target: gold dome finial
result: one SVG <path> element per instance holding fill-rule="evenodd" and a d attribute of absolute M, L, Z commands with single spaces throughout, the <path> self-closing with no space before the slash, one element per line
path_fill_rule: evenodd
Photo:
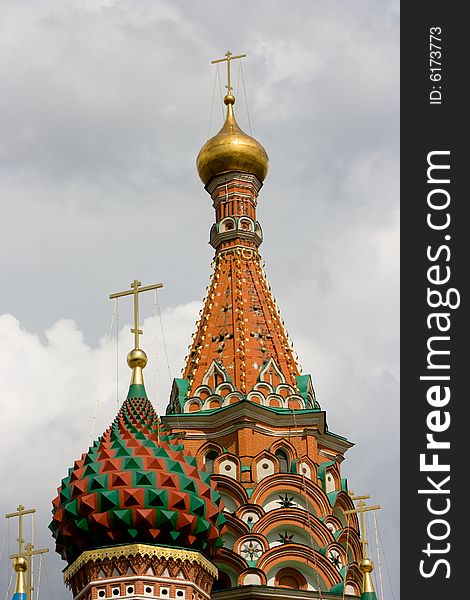
<path fill-rule="evenodd" d="M 255 175 L 262 183 L 267 175 L 269 159 L 265 150 L 259 142 L 242 131 L 236 121 L 233 109 L 235 98 L 231 84 L 230 65 L 231 60 L 244 58 L 245 54 L 234 56 L 228 50 L 224 58 L 213 60 L 211 64 L 227 62 L 227 93 L 224 98 L 224 102 L 227 107 L 226 120 L 221 130 L 204 144 L 197 157 L 197 167 L 199 175 L 205 186 L 215 176 L 232 171 L 239 171 Z"/>
<path fill-rule="evenodd" d="M 134 349 L 130 351 L 127 357 L 127 362 L 132 371 L 131 384 L 143 385 L 143 377 L 142 370 L 146 365 L 148 361 L 147 355 L 143 350 L 139 348 L 139 336 L 144 333 L 139 327 L 139 311 L 138 294 L 145 291 L 156 290 L 164 286 L 162 283 L 141 287 L 141 281 L 135 280 L 130 285 L 132 289 L 122 292 L 108 295 L 110 299 L 116 299 L 120 297 L 134 295 L 134 326 L 131 330 L 131 333 L 134 333 Z"/>
<path fill-rule="evenodd" d="M 365 557 L 361 559 L 359 564 L 359 568 L 363 575 L 362 594 L 374 594 L 375 597 L 375 592 L 372 580 L 371 573 L 373 569 L 373 563 L 371 559 Z"/>
<path fill-rule="evenodd" d="M 27 561 L 25 557 L 21 556 L 15 559 L 14 566 L 14 570 L 17 572 L 26 572 L 27 570 Z"/>
<path fill-rule="evenodd" d="M 16 578 L 15 595 L 24 595 L 26 591 L 25 580 L 25 574 L 28 568 L 28 562 L 24 556 L 20 556 L 14 559 L 14 569 L 17 574 Z"/>

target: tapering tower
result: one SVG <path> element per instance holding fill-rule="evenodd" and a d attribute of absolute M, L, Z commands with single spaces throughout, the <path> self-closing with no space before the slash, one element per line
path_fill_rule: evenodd
<path fill-rule="evenodd" d="M 142 372 L 147 363 L 146 353 L 139 348 L 138 293 L 161 285 L 143 287 L 135 280 L 129 290 L 111 297 L 134 295 L 134 321 L 135 346 L 128 356 L 128 363 L 132 370 L 131 383 L 127 397 L 112 424 L 74 464 L 62 481 L 53 504 L 53 518 L 50 526 L 56 541 L 56 550 L 68 564 L 63 577 L 76 600 L 92 600 L 108 598 L 184 600 L 209 600 L 212 586 L 217 570 L 212 561 L 221 544 L 220 533 L 225 520 L 220 505 L 220 495 L 215 491 L 208 474 L 198 470 L 195 458 L 188 455 L 161 423 L 146 394 Z"/>
<path fill-rule="evenodd" d="M 278 592 L 292 596 L 294 590 L 307 591 L 320 598 L 323 591 L 339 596 L 361 594 L 363 574 L 358 566 L 362 557 L 357 516 L 341 470 L 344 453 L 353 445 L 347 439 L 330 431 L 315 394 L 310 375 L 302 372 L 265 275 L 259 249 L 264 237 L 256 213 L 259 193 L 268 170 L 268 156 L 262 145 L 238 127 L 234 111 L 235 100 L 230 83 L 230 63 L 235 57 L 228 51 L 224 58 L 214 62 L 226 62 L 228 73 L 225 122 L 219 132 L 204 144 L 197 158 L 197 169 L 215 208 L 215 221 L 210 232 L 210 243 L 215 249 L 214 268 L 181 379 L 175 379 L 164 421 L 195 457 L 200 468 L 211 474 L 224 503 L 227 521 L 222 550 L 215 560 L 220 572 L 215 594 L 224 599 L 227 589 L 236 587 L 239 598 L 258 597 L 266 586 L 291 589 Z"/>

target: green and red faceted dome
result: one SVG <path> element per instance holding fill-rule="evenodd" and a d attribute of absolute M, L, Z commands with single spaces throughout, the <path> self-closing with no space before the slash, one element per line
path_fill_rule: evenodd
<path fill-rule="evenodd" d="M 219 495 L 212 486 L 209 475 L 198 470 L 195 459 L 183 453 L 183 446 L 175 442 L 162 427 L 142 385 L 133 384 L 130 388 L 128 396 L 112 425 L 104 433 L 74 465 L 63 480 L 53 504 L 53 518 L 50 527 L 56 540 L 56 551 L 71 564 L 84 550 L 130 543 L 145 543 L 197 550 L 209 557 L 213 556 L 222 544 L 220 533 L 225 522 Z"/>

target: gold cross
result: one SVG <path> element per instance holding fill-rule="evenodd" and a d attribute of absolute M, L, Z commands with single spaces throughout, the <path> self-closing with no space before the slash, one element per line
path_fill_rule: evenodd
<path fill-rule="evenodd" d="M 130 284 L 132 289 L 125 291 L 109 295 L 109 299 L 113 299 L 130 295 L 134 295 L 134 328 L 131 328 L 131 333 L 134 333 L 135 349 L 139 349 L 139 335 L 143 335 L 143 331 L 139 327 L 139 313 L 138 294 L 142 292 L 159 289 L 164 285 L 160 283 L 143 287 L 141 287 L 141 282 L 137 280 Z"/>
<path fill-rule="evenodd" d="M 4 518 L 11 518 L 18 517 L 19 520 L 18 525 L 18 536 L 17 540 L 19 545 L 18 555 L 22 555 L 23 551 L 23 542 L 24 544 L 23 535 L 23 516 L 28 514 L 32 514 L 36 512 L 36 509 L 27 509 L 22 505 L 17 506 L 17 512 L 6 514 Z"/>
<path fill-rule="evenodd" d="M 246 54 L 238 55 L 235 56 L 228 50 L 226 54 L 225 53 L 225 58 L 218 59 L 211 61 L 211 64 L 214 64 L 223 62 L 227 62 L 227 79 L 228 83 L 227 86 L 228 94 L 231 94 L 232 89 L 231 85 L 230 70 L 230 60 L 240 59 L 246 57 Z"/>
<path fill-rule="evenodd" d="M 378 510 L 382 507 L 380 505 L 372 506 L 366 506 L 365 500 L 371 497 L 367 495 L 361 496 L 354 496 L 352 491 L 348 494 L 350 495 L 352 501 L 359 500 L 358 506 L 355 509 L 344 511 L 343 515 L 354 514 L 359 514 L 360 518 L 361 526 L 361 540 L 363 554 L 363 558 L 366 558 L 366 550 L 368 543 L 366 536 L 365 523 L 364 513 L 368 511 Z"/>
<path fill-rule="evenodd" d="M 18 553 L 10 555 L 10 559 L 25 558 L 27 562 L 27 587 L 26 585 L 27 600 L 31 600 L 33 588 L 32 581 L 32 571 L 31 567 L 32 561 L 32 556 L 46 553 L 50 550 L 44 549 L 34 550 L 34 545 L 31 543 L 26 544 L 24 551 L 23 550 L 24 539 L 23 538 L 23 516 L 36 513 L 36 509 L 26 509 L 20 504 L 17 508 L 17 512 L 6 514 L 5 517 L 10 518 L 18 517 L 19 520 L 18 525 L 18 539 L 19 549 Z"/>

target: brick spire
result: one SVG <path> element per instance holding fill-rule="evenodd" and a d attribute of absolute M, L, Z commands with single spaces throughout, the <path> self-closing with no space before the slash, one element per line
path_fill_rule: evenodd
<path fill-rule="evenodd" d="M 207 383 L 212 389 L 228 377 L 236 389 L 245 394 L 253 389 L 269 362 L 266 380 L 274 386 L 285 383 L 297 389 L 296 377 L 301 374 L 289 339 L 261 265 L 262 260 L 257 250 L 262 241 L 262 230 L 256 219 L 256 208 L 258 193 L 261 184 L 256 176 L 240 172 L 234 172 L 213 178 L 207 187 L 212 198 L 217 220 L 211 231 L 210 242 L 216 250 L 213 273 L 205 302 L 185 367 L 183 377 L 188 380 L 191 394 L 198 387 Z"/>

